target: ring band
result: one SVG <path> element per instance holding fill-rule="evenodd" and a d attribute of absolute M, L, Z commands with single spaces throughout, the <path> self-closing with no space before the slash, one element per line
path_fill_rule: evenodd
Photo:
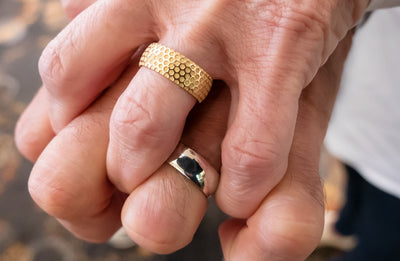
<path fill-rule="evenodd" d="M 158 43 L 151 43 L 146 49 L 142 55 L 138 66 L 143 66 L 159 73 L 174 82 L 193 96 L 200 102 L 204 100 L 208 94 L 211 88 L 213 80 L 210 75 L 195 63 L 178 52 Z"/>
<path fill-rule="evenodd" d="M 169 164 L 185 177 L 190 180 L 200 188 L 206 197 L 214 194 L 217 188 L 219 180 L 219 175 L 217 171 L 201 156 L 193 150 L 189 148 L 182 144 L 180 144 L 172 154 L 168 160 Z"/>

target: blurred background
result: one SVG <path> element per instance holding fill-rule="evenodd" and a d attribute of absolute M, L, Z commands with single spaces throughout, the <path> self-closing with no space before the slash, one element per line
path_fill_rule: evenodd
<path fill-rule="evenodd" d="M 20 156 L 15 147 L 13 139 L 13 132 L 16 121 L 41 84 L 37 68 L 37 64 L 41 51 L 46 45 L 68 22 L 58 0 L 0 0 L 0 261 L 75 261 L 97 260 L 101 261 L 148 260 L 154 261 L 163 260 L 222 260 L 222 253 L 219 246 L 217 231 L 218 224 L 225 218 L 212 201 L 208 211 L 192 243 L 181 251 L 167 256 L 158 256 L 148 252 L 136 246 L 125 249 L 118 249 L 108 244 L 90 244 L 74 238 L 53 219 L 41 211 L 30 198 L 26 186 L 32 164 Z M 345 181 L 341 165 L 324 151 L 321 160 L 321 173 L 325 182 L 325 189 L 327 196 L 327 210 L 338 210 L 343 202 L 343 188 Z M 324 240 L 308 261 L 326 260 L 330 256 L 341 251 L 325 237 Z"/>

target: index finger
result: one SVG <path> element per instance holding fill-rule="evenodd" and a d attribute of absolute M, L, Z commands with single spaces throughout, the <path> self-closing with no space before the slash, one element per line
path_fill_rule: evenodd
<path fill-rule="evenodd" d="M 150 22 L 150 16 L 146 7 L 146 1 L 133 0 L 128 2 L 121 0 L 114 1 L 99 1 L 93 4 L 85 10 L 68 25 L 56 38 L 52 40 L 43 52 L 39 62 L 39 69 L 44 85 L 48 89 L 50 96 L 50 119 L 53 127 L 57 132 L 68 123 L 96 99 L 98 95 L 118 77 L 125 68 L 134 52 L 140 45 L 153 38 L 152 34 L 148 29 Z"/>

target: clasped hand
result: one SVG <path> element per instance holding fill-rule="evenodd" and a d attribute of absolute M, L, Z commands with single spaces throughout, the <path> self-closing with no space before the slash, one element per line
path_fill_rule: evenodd
<path fill-rule="evenodd" d="M 68 1 L 63 2 L 70 17 L 78 16 L 45 48 L 39 63 L 43 86 L 22 116 L 16 130 L 17 146 L 26 157 L 36 162 L 29 181 L 29 190 L 36 203 L 81 239 L 97 242 L 107 240 L 122 224 L 134 242 L 158 253 L 167 253 L 178 250 L 189 243 L 205 212 L 207 201 L 201 191 L 187 182 L 164 162 L 180 141 L 196 150 L 221 172 L 220 181 L 215 197 L 220 208 L 233 218 L 221 224 L 219 232 L 225 260 L 304 260 L 319 241 L 323 224 L 323 196 L 318 171 L 319 151 L 327 126 L 344 61 L 350 45 L 350 36 L 342 40 L 366 7 L 367 1 L 359 0 L 301 1 L 172 1 Z M 205 69 L 216 81 L 210 94 L 203 103 L 195 105 L 195 98 L 153 71 L 137 66 L 142 47 L 148 42 L 159 42 L 181 52 Z"/>

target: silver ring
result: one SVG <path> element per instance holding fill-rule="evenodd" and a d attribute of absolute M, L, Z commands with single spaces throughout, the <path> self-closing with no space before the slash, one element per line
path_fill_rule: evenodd
<path fill-rule="evenodd" d="M 207 197 L 214 194 L 217 188 L 219 180 L 219 175 L 217 171 L 200 155 L 193 150 L 194 149 L 189 148 L 182 144 L 179 144 L 168 160 L 169 164 L 185 177 L 190 180 L 201 189 L 205 196 Z"/>

